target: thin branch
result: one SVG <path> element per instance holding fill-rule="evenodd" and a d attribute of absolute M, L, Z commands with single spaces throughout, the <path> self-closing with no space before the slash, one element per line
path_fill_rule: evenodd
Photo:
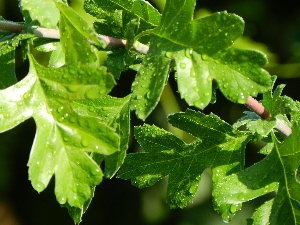
<path fill-rule="evenodd" d="M 263 119 L 266 119 L 271 118 L 271 114 L 255 99 L 250 96 L 249 96 L 246 102 L 246 106 L 249 108 L 257 114 Z M 276 124 L 275 129 L 277 130 L 285 136 L 289 136 L 292 132 L 291 128 L 287 126 L 287 124 L 282 120 L 278 118 L 276 118 Z"/>
<path fill-rule="evenodd" d="M 37 37 L 44 38 L 56 39 L 60 39 L 59 29 L 53 29 L 37 27 L 35 28 L 34 26 L 33 30 L 33 34 Z M 0 21 L 0 30 L 6 31 L 14 33 L 20 33 L 27 28 L 23 26 L 13 22 L 7 21 Z M 126 40 L 123 40 L 103 35 L 97 35 L 99 39 L 105 41 L 108 46 L 119 48 L 124 48 L 126 44 Z M 137 41 L 134 45 L 134 50 L 143 54 L 146 54 L 149 48 L 148 46 L 143 44 Z"/>
<path fill-rule="evenodd" d="M 25 28 L 24 26 L 14 22 L 9 21 L 5 21 L 1 20 L 0 23 L 0 30 L 2 31 L 6 31 L 14 33 L 18 33 L 22 32 Z"/>
<path fill-rule="evenodd" d="M 33 29 L 33 33 L 36 37 L 45 38 L 56 39 L 60 39 L 60 37 L 59 30 L 57 29 L 53 29 L 43 28 L 37 27 L 39 28 L 35 28 Z"/>
<path fill-rule="evenodd" d="M 270 113 L 256 100 L 250 96 L 247 100 L 245 104 L 246 106 L 259 115 L 262 119 L 266 119 L 271 117 Z M 54 29 L 42 28 L 38 27 L 33 30 L 34 35 L 37 37 L 45 38 L 60 39 L 59 29 Z M 26 29 L 25 27 L 17 23 L 6 21 L 0 21 L 0 30 L 8 31 L 14 33 L 19 33 Z M 126 40 L 117 39 L 115 38 L 103 35 L 98 35 L 98 38 L 104 40 L 108 46 L 120 48 L 124 48 L 126 44 Z M 292 132 L 290 128 L 280 119 L 276 118 L 277 121 L 275 129 L 276 129 L 284 135 L 289 136 Z M 139 42 L 134 42 L 134 50 L 143 54 L 147 54 L 148 51 L 150 47 Z"/>

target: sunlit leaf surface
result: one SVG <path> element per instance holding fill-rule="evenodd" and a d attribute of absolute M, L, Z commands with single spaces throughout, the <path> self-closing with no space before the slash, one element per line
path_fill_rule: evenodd
<path fill-rule="evenodd" d="M 110 127 L 94 117 L 82 116 L 76 113 L 72 108 L 70 104 L 72 100 L 88 100 L 100 98 L 106 95 L 114 85 L 114 81 L 111 75 L 106 72 L 106 68 L 102 67 L 96 68 L 88 64 L 75 66 L 67 66 L 57 69 L 50 69 L 42 67 L 30 56 L 30 70 L 27 76 L 22 80 L 16 84 L 6 89 L 0 91 L 1 106 L 0 107 L 0 131 L 3 132 L 10 129 L 33 116 L 37 129 L 28 164 L 29 168 L 29 177 L 34 188 L 39 192 L 43 191 L 48 184 L 52 176 L 55 175 L 55 193 L 58 201 L 61 205 L 67 203 L 73 207 L 81 208 L 85 202 L 90 200 L 93 195 L 93 190 L 94 186 L 100 183 L 103 175 L 101 169 L 90 157 L 89 153 L 94 152 L 105 155 L 111 154 L 115 152 L 119 149 L 119 135 Z"/>
<path fill-rule="evenodd" d="M 212 81 L 217 82 L 219 88 L 226 98 L 237 103 L 245 103 L 249 96 L 255 96 L 259 93 L 266 91 L 270 88 L 270 75 L 262 68 L 267 62 L 265 55 L 257 51 L 241 50 L 233 48 L 229 48 L 237 38 L 242 35 L 244 27 L 244 22 L 239 16 L 225 12 L 219 12 L 203 18 L 192 20 L 195 4 L 195 0 L 189 0 L 185 1 L 177 0 L 168 0 L 166 4 L 161 21 L 159 26 L 153 30 L 151 36 L 150 49 L 137 76 L 132 88 L 132 109 L 135 109 L 139 118 L 144 119 L 150 114 L 157 104 L 169 74 L 169 67 L 171 62 L 175 61 L 177 83 L 181 97 L 185 99 L 189 105 L 195 106 L 201 109 L 205 108 L 211 100 L 212 96 Z M 143 89 L 139 86 L 140 82 L 144 85 Z M 151 95 L 147 93 L 156 92 Z"/>
<path fill-rule="evenodd" d="M 237 172 L 243 168 L 244 150 L 245 145 L 248 141 L 248 135 L 238 132 L 233 132 L 232 128 L 226 123 L 213 114 L 207 116 L 199 112 L 188 110 L 183 113 L 177 113 L 169 116 L 169 120 L 172 125 L 192 134 L 196 139 L 193 143 L 187 144 L 172 134 L 154 126 L 144 125 L 135 128 L 135 136 L 146 152 L 128 154 L 123 165 L 118 173 L 118 177 L 132 180 L 132 184 L 140 188 L 151 186 L 163 177 L 168 176 L 167 201 L 172 208 L 185 207 L 194 197 L 198 187 L 202 172 L 208 167 L 212 168 L 215 183 L 221 182 L 225 175 Z"/>

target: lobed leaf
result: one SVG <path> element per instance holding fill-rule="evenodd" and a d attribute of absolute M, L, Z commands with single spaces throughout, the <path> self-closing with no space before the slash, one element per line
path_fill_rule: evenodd
<path fill-rule="evenodd" d="M 255 96 L 259 93 L 267 91 L 270 87 L 270 78 L 268 73 L 261 68 L 267 63 L 266 56 L 261 53 L 256 51 L 244 50 L 229 48 L 242 33 L 244 28 L 244 23 L 242 19 L 236 15 L 225 12 L 215 13 L 209 16 L 191 21 L 195 5 L 195 0 L 190 0 L 184 1 L 178 0 L 172 1 L 168 0 L 166 4 L 162 17 L 160 25 L 151 32 L 151 40 L 148 59 L 142 64 L 141 71 L 146 70 L 149 66 L 149 61 L 153 61 L 151 67 L 156 68 L 168 68 L 172 59 L 176 64 L 176 76 L 179 90 L 181 97 L 185 99 L 189 105 L 195 106 L 201 109 L 205 108 L 211 101 L 212 97 L 212 80 L 216 81 L 221 91 L 229 100 L 239 103 L 245 103 L 249 96 Z M 147 100 L 146 94 L 151 86 L 151 77 L 155 76 L 156 70 L 152 69 L 147 74 L 145 86 L 145 90 L 141 92 L 133 87 L 133 97 L 142 96 L 140 100 L 133 102 L 136 107 L 136 112 L 139 118 L 144 119 L 149 115 L 159 100 L 160 95 L 155 95 Z M 167 75 L 165 75 L 156 85 L 159 89 L 163 88 L 166 82 Z M 146 75 L 138 73 L 136 80 L 137 82 Z M 146 112 L 144 109 L 145 104 L 148 105 Z"/>
<path fill-rule="evenodd" d="M 107 45 L 105 42 L 98 39 L 95 32 L 88 25 L 74 10 L 67 6 L 60 3 L 56 4 L 59 9 L 61 13 L 60 22 L 60 27 L 61 39 L 62 47 L 65 53 L 65 60 L 66 64 L 72 64 L 76 62 L 86 64 L 84 63 L 89 63 L 93 62 L 97 63 L 96 49 L 88 43 L 88 40 L 92 41 L 95 44 L 103 48 Z"/>
<path fill-rule="evenodd" d="M 219 184 L 225 175 L 239 171 L 243 166 L 243 150 L 248 140 L 248 135 L 238 132 L 234 132 L 230 126 L 213 114 L 207 116 L 199 112 L 188 110 L 183 113 L 177 113 L 168 117 L 171 124 L 192 134 L 196 139 L 193 143 L 187 144 L 172 134 L 154 126 L 146 125 L 135 127 L 135 136 L 140 144 L 144 148 L 145 152 L 128 154 L 123 165 L 118 173 L 118 177 L 132 180 L 132 184 L 141 188 L 147 187 L 152 185 L 165 176 L 169 177 L 167 193 L 167 201 L 171 208 L 184 207 L 194 198 L 203 170 L 211 166 L 213 171 L 213 175 L 218 177 L 212 181 Z"/>
<path fill-rule="evenodd" d="M 114 85 L 114 81 L 111 75 L 106 72 L 106 68 L 102 67 L 95 68 L 93 64 L 82 64 L 62 67 L 58 69 L 53 69 L 45 68 L 40 65 L 29 55 L 30 65 L 30 70 L 27 76 L 22 80 L 16 84 L 6 89 L 0 91 L 1 106 L 0 115 L 0 133 L 10 129 L 31 117 L 35 120 L 37 129 L 28 164 L 29 168 L 29 177 L 35 190 L 39 192 L 43 191 L 48 184 L 52 176 L 55 175 L 56 182 L 55 189 L 56 198 L 60 204 L 67 204 L 71 207 L 82 208 L 93 196 L 94 186 L 100 183 L 103 175 L 101 169 L 91 157 L 89 153 L 94 152 L 105 155 L 109 155 L 119 150 L 119 135 L 111 128 L 97 118 L 88 116 L 82 116 L 76 113 L 70 105 L 73 100 L 86 100 L 100 98 L 106 95 Z"/>
<path fill-rule="evenodd" d="M 59 20 L 59 11 L 56 6 L 54 1 L 52 0 L 46 0 L 42 1 L 38 0 L 20 0 L 21 13 L 22 13 L 25 20 L 28 23 L 34 22 L 43 27 L 48 28 L 56 28 Z M 59 2 L 62 2 L 67 3 L 67 1 L 65 0 L 59 0 Z"/>
<path fill-rule="evenodd" d="M 15 72 L 15 50 L 19 45 L 20 41 L 26 40 L 32 37 L 34 35 L 28 34 L 21 34 L 17 35 L 13 34 L 5 34 L 2 38 L 1 36 L 0 45 L 0 55 L 1 65 L 0 72 L 1 70 L 0 77 L 0 89 L 4 89 L 16 83 L 17 81 L 16 75 Z"/>
<path fill-rule="evenodd" d="M 94 100 L 88 100 L 75 101 L 71 103 L 72 107 L 77 114 L 84 116 L 95 117 L 113 129 L 119 136 L 119 141 L 120 145 L 118 151 L 110 155 L 102 157 L 101 155 L 94 156 L 95 159 L 100 158 L 105 160 L 105 171 L 104 169 L 105 176 L 111 178 L 118 170 L 123 163 L 126 155 L 126 151 L 128 147 L 128 142 L 130 131 L 130 112 L 129 108 L 130 96 L 123 98 L 116 98 L 107 96 L 100 99 Z"/>
<path fill-rule="evenodd" d="M 84 7 L 86 12 L 94 16 L 99 19 L 95 24 L 95 27 L 98 33 L 122 39 L 127 37 L 127 25 L 133 20 L 138 20 L 138 25 L 136 28 L 136 34 L 141 32 L 152 28 L 158 25 L 160 20 L 160 15 L 156 9 L 146 1 L 142 0 L 125 0 L 85 0 Z"/>
<path fill-rule="evenodd" d="M 249 224 L 265 224 L 266 221 L 273 225 L 286 224 L 299 224 L 299 204 L 300 200 L 298 194 L 300 189 L 300 185 L 296 178 L 296 174 L 299 167 L 299 150 L 295 144 L 299 139 L 299 124 L 295 124 L 293 127 L 293 132 L 283 143 L 279 143 L 274 134 L 272 136 L 274 147 L 271 153 L 258 163 L 239 172 L 225 177 L 223 181 L 214 186 L 213 193 L 215 203 L 215 208 L 221 212 L 223 217 L 230 219 L 235 212 L 231 212 L 228 210 L 224 210 L 224 205 L 229 204 L 239 204 L 271 192 L 276 192 L 276 196 L 271 200 L 263 204 L 253 216 Z M 234 187 L 235 188 L 224 188 L 227 187 Z"/>
<path fill-rule="evenodd" d="M 297 112 L 298 110 L 297 105 L 296 107 L 296 102 L 293 101 L 293 99 L 287 96 L 281 96 L 283 89 L 286 85 L 282 84 L 276 87 L 273 94 L 271 90 L 263 94 L 263 99 L 261 102 L 264 106 L 272 115 L 274 117 L 280 114 L 290 114 L 293 112 Z M 272 88 L 274 88 L 275 80 L 276 82 L 276 78 L 274 75 L 272 78 Z"/>

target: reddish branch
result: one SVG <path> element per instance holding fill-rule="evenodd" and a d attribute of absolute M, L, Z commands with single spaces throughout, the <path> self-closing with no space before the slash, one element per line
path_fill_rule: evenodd
<path fill-rule="evenodd" d="M 255 99 L 250 96 L 249 96 L 245 104 L 249 108 L 257 114 L 263 119 L 266 119 L 271 118 L 271 114 Z M 288 136 L 292 133 L 292 130 L 287 126 L 285 122 L 280 119 L 276 118 L 276 124 L 275 129 L 277 130 L 287 137 Z"/>
<path fill-rule="evenodd" d="M 270 113 L 256 100 L 250 96 L 247 100 L 245 104 L 249 108 L 257 114 L 263 119 L 266 119 L 271 117 Z M 45 38 L 60 39 L 59 30 L 55 29 L 39 28 L 39 27 L 33 30 L 34 36 Z M 14 33 L 19 33 L 23 31 L 25 27 L 17 23 L 5 21 L 0 21 L 0 30 L 8 31 Z M 98 35 L 98 38 L 104 40 L 108 46 L 116 47 L 121 48 L 126 46 L 126 40 L 122 40 L 111 37 L 103 35 Z M 285 136 L 289 136 L 292 132 L 290 128 L 280 119 L 276 118 L 277 122 L 275 128 Z M 148 46 L 138 42 L 134 44 L 134 50 L 143 54 L 146 54 L 149 48 Z"/>

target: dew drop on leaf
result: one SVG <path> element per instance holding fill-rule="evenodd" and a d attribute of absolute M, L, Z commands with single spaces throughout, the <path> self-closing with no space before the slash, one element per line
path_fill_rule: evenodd
<path fill-rule="evenodd" d="M 32 95 L 28 92 L 26 92 L 23 96 L 24 99 L 28 100 L 31 96 Z"/>
<path fill-rule="evenodd" d="M 70 85 L 66 87 L 67 90 L 72 93 L 75 93 L 81 89 L 81 86 L 77 85 Z"/>
<path fill-rule="evenodd" d="M 238 96 L 238 103 L 243 104 L 246 102 L 246 97 L 245 99 L 244 93 L 240 93 Z"/>
<path fill-rule="evenodd" d="M 230 207 L 230 211 L 232 214 L 236 213 L 237 209 L 237 208 L 235 205 L 231 205 Z"/>
<path fill-rule="evenodd" d="M 149 100 L 151 97 L 151 91 L 149 91 L 146 93 L 146 96 Z"/>
<path fill-rule="evenodd" d="M 205 54 L 202 54 L 201 56 L 202 60 L 207 61 L 209 58 L 209 56 Z"/>
<path fill-rule="evenodd" d="M 38 184 L 36 186 L 36 190 L 39 192 L 43 191 L 45 188 L 44 184 L 40 182 L 38 182 Z"/>
<path fill-rule="evenodd" d="M 180 67 L 181 69 L 185 69 L 186 68 L 186 64 L 184 63 L 180 63 Z"/>
<path fill-rule="evenodd" d="M 88 89 L 85 94 L 85 97 L 90 100 L 96 99 L 98 96 L 97 92 L 96 91 L 92 89 Z"/>
<path fill-rule="evenodd" d="M 81 142 L 82 146 L 85 147 L 89 146 L 90 142 L 87 138 L 83 138 Z"/>
<path fill-rule="evenodd" d="M 172 52 L 167 52 L 166 55 L 169 59 L 170 58 L 172 57 Z"/>
<path fill-rule="evenodd" d="M 198 186 L 198 183 L 194 183 L 194 185 L 193 183 L 189 189 L 189 191 L 191 194 L 195 194 L 197 190 Z"/>
<path fill-rule="evenodd" d="M 189 48 L 188 47 L 185 51 L 185 54 L 187 58 L 192 58 L 193 49 Z"/>

